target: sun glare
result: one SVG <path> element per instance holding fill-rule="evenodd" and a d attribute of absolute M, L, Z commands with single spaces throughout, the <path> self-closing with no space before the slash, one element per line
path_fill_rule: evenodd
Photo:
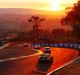
<path fill-rule="evenodd" d="M 61 3 L 60 4 L 59 0 L 58 1 L 56 0 L 52 0 L 51 3 L 51 10 L 56 11 L 62 10 Z"/>

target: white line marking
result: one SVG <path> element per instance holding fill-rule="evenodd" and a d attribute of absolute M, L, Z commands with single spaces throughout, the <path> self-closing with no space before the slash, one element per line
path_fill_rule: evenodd
<path fill-rule="evenodd" d="M 68 65 L 76 60 L 80 58 L 80 56 L 72 60 L 67 62 L 67 63 L 63 65 L 58 68 L 57 68 L 54 70 L 48 73 L 47 75 L 49 75 L 54 72 Z"/>
<path fill-rule="evenodd" d="M 4 60 L 0 60 L 0 62 L 2 62 L 14 60 L 25 58 L 38 55 L 43 53 L 41 52 L 43 51 L 38 51 L 38 53 L 32 54 L 33 55 L 23 56 L 17 57 L 5 59 Z"/>
<path fill-rule="evenodd" d="M 1 50 L 6 47 L 10 45 L 10 43 L 8 43 L 0 47 L 0 51 Z"/>

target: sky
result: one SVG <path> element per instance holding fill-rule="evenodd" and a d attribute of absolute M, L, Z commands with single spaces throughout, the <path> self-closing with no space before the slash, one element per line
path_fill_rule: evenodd
<path fill-rule="evenodd" d="M 28 8 L 42 10 L 53 10 L 54 11 L 59 10 L 63 10 L 67 7 L 72 6 L 75 2 L 76 4 L 77 0 L 0 0 L 0 8 Z"/>

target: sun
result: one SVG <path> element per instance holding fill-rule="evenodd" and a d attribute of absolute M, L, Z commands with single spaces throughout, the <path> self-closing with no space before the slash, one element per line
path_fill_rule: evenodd
<path fill-rule="evenodd" d="M 60 10 L 59 5 L 57 4 L 53 4 L 51 8 L 53 11 L 57 11 Z"/>
<path fill-rule="evenodd" d="M 51 0 L 51 10 L 56 11 L 62 10 L 61 3 L 60 4 L 59 0 Z"/>

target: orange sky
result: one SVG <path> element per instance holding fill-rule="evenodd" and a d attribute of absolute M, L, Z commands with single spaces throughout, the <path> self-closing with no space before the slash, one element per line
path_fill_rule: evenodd
<path fill-rule="evenodd" d="M 0 0 L 0 8 L 29 8 L 33 9 L 46 10 L 53 10 L 53 11 L 57 10 L 61 10 L 66 9 L 64 8 L 74 5 L 72 4 L 78 1 L 76 0 Z"/>

